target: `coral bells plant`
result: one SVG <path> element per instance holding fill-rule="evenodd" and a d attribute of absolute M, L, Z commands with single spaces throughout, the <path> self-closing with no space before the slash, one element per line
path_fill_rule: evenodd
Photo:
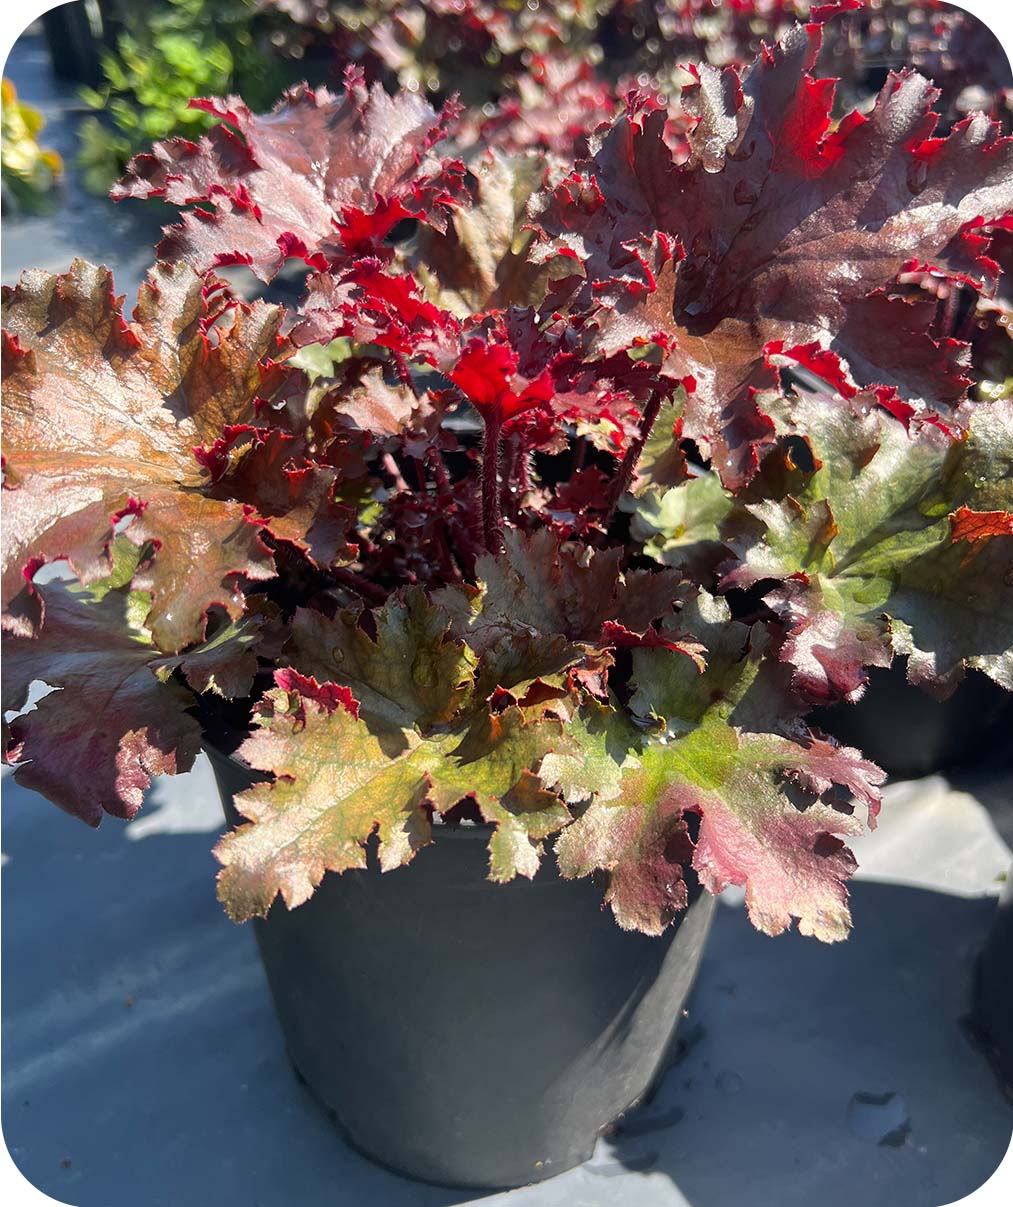
<path fill-rule="evenodd" d="M 520 136 L 484 147 L 454 101 L 437 114 L 417 92 L 388 95 L 350 68 L 341 94 L 299 88 L 261 118 L 236 99 L 197 102 L 220 123 L 196 142 L 173 140 L 134 160 L 114 196 L 163 198 L 181 207 L 129 318 L 106 270 L 78 262 L 62 277 L 31 271 L 5 296 L 5 709 L 22 710 L 33 680 L 57 689 L 11 722 L 7 751 L 21 781 L 89 823 L 136 814 L 151 775 L 188 769 L 205 740 L 262 775 L 235 803 L 244 820 L 218 844 L 220 898 L 237 921 L 306 902 L 327 872 L 361 874 L 372 842 L 385 872 L 420 859 L 448 824 L 487 826 L 490 879 L 530 877 L 549 859 L 567 879 L 599 873 L 618 925 L 657 935 L 680 914 L 694 875 L 710 893 L 741 884 L 753 923 L 772 936 L 790 927 L 831 942 L 848 933 L 849 838 L 876 822 L 882 771 L 806 723 L 814 706 L 861 697 L 868 669 L 905 657 L 909 679 L 943 698 L 969 670 L 1013 689 L 1013 397 L 1010 392 L 1008 254 L 1013 223 L 1013 143 L 979 113 L 937 137 L 933 85 L 910 70 L 890 75 L 871 110 L 833 119 L 834 82 L 813 74 L 824 25 L 846 4 L 825 6 L 742 70 L 700 64 L 682 98 L 687 148 L 673 151 L 669 111 L 635 91 L 591 136 L 578 159 Z M 304 298 L 293 310 L 242 300 L 215 274 L 244 264 L 266 283 L 290 260 L 307 269 Z"/>

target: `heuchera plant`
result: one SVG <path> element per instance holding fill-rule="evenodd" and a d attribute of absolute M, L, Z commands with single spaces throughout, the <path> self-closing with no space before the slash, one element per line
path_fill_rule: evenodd
<path fill-rule="evenodd" d="M 391 97 L 350 68 L 342 95 L 299 88 L 263 118 L 235 99 L 195 102 L 221 121 L 199 141 L 172 140 L 133 161 L 116 197 L 161 197 L 183 208 L 128 319 L 106 270 L 78 262 L 62 277 L 31 271 L 6 296 L 5 709 L 20 710 L 35 679 L 57 689 L 11 723 L 7 752 L 22 782 L 88 822 L 135 815 L 152 775 L 189 769 L 204 738 L 264 775 L 235 801 L 245 821 L 218 844 L 220 898 L 237 921 L 306 901 L 325 874 L 363 867 L 371 840 L 386 871 L 425 856 L 437 821 L 487 823 L 490 878 L 530 877 L 552 856 L 564 878 L 606 873 L 606 899 L 622 927 L 658 934 L 687 903 L 686 866 L 713 892 L 741 884 L 756 926 L 838 940 L 849 930 L 846 882 L 856 863 L 845 841 L 876 821 L 882 772 L 805 722 L 813 706 L 861 697 L 868 669 L 905 655 L 910 679 L 943 698 L 970 667 L 1013 689 L 1013 414 L 1008 341 L 1013 145 L 981 114 L 936 137 L 932 84 L 908 70 L 889 76 L 872 110 L 832 120 L 834 82 L 812 74 L 824 24 L 849 3 L 820 9 L 742 71 L 701 64 L 684 96 L 686 153 L 672 150 L 668 111 L 634 91 L 576 161 L 516 138 L 487 148 L 457 137 L 468 121 L 453 102 L 438 113 L 411 91 Z M 266 283 L 290 260 L 308 266 L 304 299 L 294 310 L 238 298 L 215 271 L 244 264 Z M 38 574 L 47 561 L 70 565 L 74 580 Z"/>

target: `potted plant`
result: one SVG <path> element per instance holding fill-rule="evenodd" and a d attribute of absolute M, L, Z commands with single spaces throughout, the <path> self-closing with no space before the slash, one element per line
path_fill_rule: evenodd
<path fill-rule="evenodd" d="M 867 670 L 906 656 L 909 678 L 945 692 L 970 670 L 1013 687 L 1011 402 L 970 400 L 967 344 L 934 336 L 935 300 L 912 296 L 902 277 L 915 267 L 991 297 L 999 270 L 987 252 L 1013 206 L 1013 146 L 979 115 L 934 138 L 931 84 L 911 72 L 890 77 L 870 115 L 831 122 L 833 84 L 811 74 L 829 7 L 739 73 L 702 65 L 683 97 L 688 153 L 671 150 L 667 109 L 635 92 L 575 163 L 546 150 L 488 150 L 454 133 L 467 125 L 453 102 L 437 113 L 411 91 L 390 97 L 349 70 L 343 94 L 297 89 L 264 118 L 234 99 L 198 102 L 222 121 L 197 142 L 171 141 L 134 160 L 115 195 L 161 197 L 183 207 L 128 319 L 106 270 L 78 262 L 62 277 L 32 271 L 5 295 L 5 709 L 20 710 L 35 679 L 57 689 L 11 723 L 7 752 L 20 780 L 90 824 L 136 814 L 151 775 L 188 769 L 203 743 L 212 756 L 232 827 L 218 845 L 220 899 L 236 922 L 252 918 L 293 1061 L 357 1145 L 383 1162 L 429 1180 L 496 1187 L 544 1178 L 588 1156 L 598 1130 L 646 1093 L 660 1068 L 704 941 L 713 893 L 741 884 L 752 922 L 770 936 L 792 926 L 829 943 L 848 934 L 849 837 L 875 824 L 882 771 L 805 723 L 812 706 L 859 695 Z M 244 263 L 266 282 L 293 258 L 310 269 L 298 309 L 240 300 L 214 273 Z M 816 374 L 817 393 L 793 388 L 788 370 Z"/>

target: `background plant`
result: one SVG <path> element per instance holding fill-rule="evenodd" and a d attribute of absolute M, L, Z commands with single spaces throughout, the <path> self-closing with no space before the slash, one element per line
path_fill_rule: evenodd
<path fill-rule="evenodd" d="M 103 116 L 82 123 L 80 159 L 88 188 L 104 194 L 131 156 L 158 139 L 174 134 L 198 134 L 209 125 L 203 114 L 188 107 L 192 97 L 240 88 L 256 106 L 266 106 L 276 99 L 291 76 L 283 59 L 269 53 L 268 30 L 259 25 L 252 0 L 147 0 L 142 4 L 109 9 L 105 15 L 115 33 L 113 47 L 100 55 L 105 82 L 101 87 L 82 89 L 83 99 Z"/>
<path fill-rule="evenodd" d="M 62 159 L 57 152 L 41 146 L 37 138 L 45 125 L 45 120 L 37 110 L 19 100 L 14 84 L 5 77 L 2 82 L 2 144 L 0 148 L 0 166 L 2 173 L 4 207 L 11 205 L 31 205 L 51 190 L 63 171 Z"/>

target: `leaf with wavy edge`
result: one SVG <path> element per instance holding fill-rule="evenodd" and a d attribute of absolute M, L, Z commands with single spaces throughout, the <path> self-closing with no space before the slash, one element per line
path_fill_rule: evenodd
<path fill-rule="evenodd" d="M 652 622 L 672 611 L 680 575 L 672 571 L 620 573 L 623 549 L 588 550 L 576 544 L 567 544 L 546 528 L 528 534 L 509 528 L 504 534 L 505 548 L 502 556 L 482 555 L 477 562 L 478 593 L 451 587 L 436 593 L 435 599 L 453 615 L 455 632 L 480 649 L 505 630 L 522 629 L 545 636 L 561 635 L 574 642 L 601 644 L 603 624 L 612 620 L 635 632 L 643 632 Z"/>
<path fill-rule="evenodd" d="M 43 698 L 35 709 L 13 720 L 4 761 L 20 763 L 14 778 L 25 787 L 37 791 L 94 827 L 105 813 L 128 819 L 136 815 L 152 776 L 189 770 L 200 747 L 200 726 L 184 710 L 195 702 L 186 689 L 166 679 L 158 651 L 137 624 L 132 600 L 124 588 L 108 590 L 100 597 L 76 584 L 55 581 L 35 588 L 45 604 L 45 623 L 38 638 L 5 635 L 3 657 L 4 710 L 23 708 L 32 682 L 40 679 L 57 690 Z"/>
<path fill-rule="evenodd" d="M 156 144 L 151 154 L 136 156 L 111 194 L 113 199 L 157 197 L 181 206 L 206 203 L 187 210 L 158 247 L 159 258 L 186 261 L 200 271 L 228 264 L 247 264 L 264 282 L 272 279 L 288 258 L 299 258 L 318 269 L 362 255 L 390 255 L 382 240 L 399 220 L 413 217 L 443 230 L 447 214 L 463 201 L 463 164 L 432 150 L 456 119 L 460 107 L 450 101 L 438 115 L 421 96 L 405 90 L 390 98 L 378 83 L 367 90 L 360 70 L 346 70 L 344 94 L 302 86 L 288 91 L 269 114 L 255 117 L 239 97 L 191 102 L 223 122 L 196 143 L 180 138 Z"/>
<path fill-rule="evenodd" d="M 742 73 L 702 65 L 683 99 L 698 115 L 688 163 L 676 164 L 664 141 L 665 112 L 635 106 L 592 142 L 592 155 L 556 188 L 542 215 L 539 259 L 567 258 L 573 267 L 571 302 L 597 310 L 599 352 L 653 342 L 669 347 L 672 372 L 696 378 L 684 415 L 684 434 L 705 444 L 728 486 L 736 487 L 754 475 L 760 450 L 773 438 L 773 425 L 757 406 L 749 388 L 769 382 L 768 354 L 807 364 L 816 360 L 849 391 L 870 384 L 921 409 L 958 404 L 966 390 L 967 347 L 930 335 L 935 303 L 914 302 L 883 293 L 916 262 L 989 289 L 995 280 L 986 225 L 1013 208 L 1013 143 L 981 114 L 959 123 L 947 138 L 934 138 L 933 86 L 912 72 L 890 76 L 868 118 L 853 113 L 832 130 L 829 116 L 835 82 L 810 76 L 819 46 L 819 28 L 797 26 Z"/>
<path fill-rule="evenodd" d="M 865 667 L 888 665 L 894 652 L 909 656 L 909 677 L 942 697 L 953 691 L 968 665 L 980 669 L 1008 689 L 1013 689 L 1013 541 L 994 518 L 980 542 L 961 540 L 963 516 L 1004 514 L 1013 505 L 1010 460 L 1013 408 L 1007 403 L 977 404 L 970 412 L 968 437 L 955 441 L 931 425 L 910 430 L 862 396 L 846 401 L 804 396 L 781 408 L 782 431 L 806 437 L 817 465 L 793 496 L 746 506 L 760 526 L 729 540 L 740 561 L 725 565 L 724 585 L 746 586 L 768 577 L 786 580 L 765 597 L 788 625 L 780 657 L 792 666 L 796 685 L 811 701 L 856 700 L 865 688 Z"/>
<path fill-rule="evenodd" d="M 710 638 L 711 663 L 691 680 L 684 659 L 667 659 L 674 675 L 666 675 L 657 655 L 635 667 L 641 711 L 664 719 L 664 734 L 653 739 L 609 709 L 587 705 L 566 726 L 582 752 L 576 759 L 551 755 L 542 762 L 541 778 L 572 802 L 594 797 L 584 813 L 558 837 L 556 849 L 562 875 L 575 878 L 602 868 L 610 873 L 606 898 L 622 927 L 658 934 L 687 902 L 682 868 L 690 861 L 706 889 L 717 893 L 730 884 L 744 885 L 750 918 L 766 934 L 780 934 L 797 918 L 800 932 L 831 942 L 844 938 L 850 926 L 845 881 L 856 865 L 840 837 L 861 832 L 861 824 L 838 793 L 842 789 L 853 793 L 868 806 L 870 826 L 874 823 L 882 772 L 854 751 L 814 739 L 799 727 L 794 736 L 741 728 L 749 710 L 742 705 L 759 681 L 762 663 L 756 652 L 743 656 L 746 627 L 727 620 L 720 604 L 702 602 L 696 634 Z M 685 826 L 685 813 L 700 814 L 699 832 L 694 849 Z M 785 723 L 786 715 L 776 705 L 764 721 L 768 725 Z"/>
<path fill-rule="evenodd" d="M 450 618 L 442 608 L 430 603 L 421 589 L 412 589 L 390 599 L 382 608 L 370 614 L 376 637 L 366 633 L 357 614 L 346 611 L 331 619 L 311 609 L 298 608 L 292 623 L 292 660 L 298 669 L 322 682 L 337 682 L 351 689 L 364 715 L 378 726 L 425 730 L 451 722 L 460 710 L 472 680 L 474 661 L 467 647 L 450 632 Z"/>
<path fill-rule="evenodd" d="M 645 553 L 663 564 L 681 569 L 702 578 L 702 571 L 716 562 L 726 551 L 721 539 L 721 526 L 733 505 L 716 474 L 705 474 L 684 481 L 664 491 L 652 487 L 641 494 L 636 502 L 631 521 L 630 536 L 642 544 Z"/>
<path fill-rule="evenodd" d="M 398 729 L 364 708 L 358 720 L 324 685 L 299 677 L 268 693 L 254 715 L 258 727 L 238 753 L 251 767 L 275 774 L 274 782 L 253 787 L 236 797 L 236 807 L 252 824 L 241 825 L 219 843 L 215 854 L 224 867 L 219 876 L 219 895 L 234 921 L 265 915 L 279 892 L 290 909 L 309 899 L 325 873 L 365 867 L 367 842 L 378 834 L 380 867 L 385 871 L 407 864 L 432 838 L 431 811 L 447 811 L 465 797 L 474 799 L 485 819 L 496 826 L 490 841 L 490 877 L 499 881 L 536 874 L 543 839 L 570 820 L 570 813 L 537 779 L 537 767 L 549 750 L 567 745 L 559 720 L 526 716 L 516 707 L 496 715 L 478 714 L 467 727 L 422 736 L 415 727 Z"/>
<path fill-rule="evenodd" d="M 527 255 L 533 235 L 525 220 L 531 199 L 542 186 L 549 169 L 545 156 L 534 153 L 505 153 L 488 149 L 469 166 L 475 180 L 473 206 L 455 211 L 445 232 L 423 227 L 410 253 L 409 264 L 433 301 L 463 319 L 481 311 L 540 304 L 545 295 L 549 269 L 529 262 Z"/>
<path fill-rule="evenodd" d="M 229 699 L 242 699 L 250 694 L 258 667 L 258 658 L 276 657 L 285 638 L 277 607 L 259 599 L 250 611 L 237 620 L 222 626 L 200 644 L 172 657 L 157 659 L 152 665 L 154 670 L 161 672 L 178 668 L 191 688 L 200 695 L 206 692 Z"/>
<path fill-rule="evenodd" d="M 217 602 L 235 619 L 243 610 L 239 578 L 264 579 L 273 573 L 273 561 L 249 507 L 242 502 L 214 497 L 210 477 L 192 451 L 221 437 L 223 426 L 251 420 L 277 344 L 278 310 L 265 304 L 238 305 L 186 266 L 157 265 L 142 286 L 132 322 L 125 321 L 108 271 L 78 260 L 63 277 L 32 270 L 5 294 L 5 388 L 4 627 L 19 633 L 35 632 L 41 620 L 40 600 L 30 580 L 42 562 L 66 557 L 86 583 L 109 573 L 107 551 L 117 520 L 131 518 L 127 533 L 138 546 L 151 542 L 157 554 L 135 583 L 153 594 L 148 624 L 160 649 L 171 652 L 201 638 L 205 609 Z M 232 308 L 232 324 L 210 328 L 223 306 Z"/>

